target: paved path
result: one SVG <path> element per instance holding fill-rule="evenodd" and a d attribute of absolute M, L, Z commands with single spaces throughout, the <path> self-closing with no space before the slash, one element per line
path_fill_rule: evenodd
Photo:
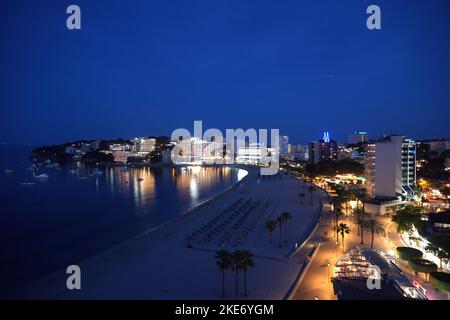
<path fill-rule="evenodd" d="M 330 214 L 328 205 L 324 205 L 322 217 L 318 225 L 305 247 L 309 250 L 315 245 L 319 243 L 319 248 L 317 253 L 311 262 L 309 267 L 306 271 L 300 284 L 297 288 L 292 298 L 294 300 L 312 300 L 317 299 L 332 300 L 336 299 L 333 290 L 331 282 L 329 280 L 332 273 L 332 269 L 342 249 L 336 245 L 336 240 L 331 227 L 333 223 L 332 215 Z M 298 256 L 303 256 L 303 252 L 298 252 Z"/>

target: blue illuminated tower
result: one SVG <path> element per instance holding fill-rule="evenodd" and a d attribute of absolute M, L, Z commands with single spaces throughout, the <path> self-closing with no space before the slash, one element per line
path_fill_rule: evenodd
<path fill-rule="evenodd" d="M 330 139 L 330 135 L 328 131 L 323 132 L 323 140 L 314 141 L 309 144 L 309 162 L 314 164 L 320 161 L 326 160 L 330 160 L 337 161 L 338 159 L 338 146 L 336 141 Z"/>

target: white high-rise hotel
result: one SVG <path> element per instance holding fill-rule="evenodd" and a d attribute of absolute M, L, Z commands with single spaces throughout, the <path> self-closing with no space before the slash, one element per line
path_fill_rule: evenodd
<path fill-rule="evenodd" d="M 414 195 L 414 191 L 416 187 L 416 144 L 413 140 L 407 139 L 403 136 L 397 135 L 386 136 L 379 140 L 368 144 L 365 165 L 367 182 L 367 192 L 371 197 L 388 199 L 401 197 L 406 200 L 410 199 Z"/>
<path fill-rule="evenodd" d="M 289 153 L 289 137 L 285 135 L 281 135 L 279 138 L 279 154 L 281 155 L 285 155 Z"/>

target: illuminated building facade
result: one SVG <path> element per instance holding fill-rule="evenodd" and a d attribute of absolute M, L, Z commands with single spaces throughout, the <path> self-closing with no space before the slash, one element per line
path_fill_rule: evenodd
<path fill-rule="evenodd" d="M 134 149 L 133 151 L 139 155 L 145 155 L 155 150 L 156 143 L 156 139 L 148 138 L 135 138 L 134 141 Z"/>
<path fill-rule="evenodd" d="M 255 143 L 245 147 L 242 147 L 237 150 L 236 163 L 241 164 L 253 164 L 255 165 L 260 163 L 262 158 L 262 150 L 260 146 L 260 145 Z"/>
<path fill-rule="evenodd" d="M 279 145 L 280 153 L 281 155 L 285 155 L 289 153 L 289 137 L 285 135 L 281 135 L 279 138 Z"/>
<path fill-rule="evenodd" d="M 180 164 L 220 164 L 224 163 L 224 143 L 205 141 L 194 137 L 189 139 L 179 141 L 178 144 L 180 151 L 178 158 L 175 163 Z"/>
<path fill-rule="evenodd" d="M 324 132 L 324 138 L 320 140 L 309 143 L 308 157 L 309 162 L 313 164 L 317 163 L 324 160 L 332 160 L 334 161 L 338 160 L 338 146 L 337 142 L 331 139 L 328 132 Z"/>
<path fill-rule="evenodd" d="M 348 139 L 348 143 L 357 145 L 355 144 L 363 143 L 368 141 L 368 137 L 367 132 L 363 131 L 354 131 L 353 133 L 349 135 Z"/>
<path fill-rule="evenodd" d="M 258 143 L 254 143 L 247 146 L 238 149 L 236 159 L 236 163 L 241 164 L 245 164 L 256 165 L 264 163 L 268 163 L 271 155 L 275 156 L 276 150 L 273 148 L 269 148 L 265 146 Z"/>
<path fill-rule="evenodd" d="M 379 140 L 368 144 L 365 162 L 367 184 L 367 191 L 373 197 L 389 197 L 394 198 L 400 196 L 411 197 L 414 193 L 416 186 L 416 144 L 413 140 L 407 139 L 404 136 L 396 135 L 386 136 Z"/>

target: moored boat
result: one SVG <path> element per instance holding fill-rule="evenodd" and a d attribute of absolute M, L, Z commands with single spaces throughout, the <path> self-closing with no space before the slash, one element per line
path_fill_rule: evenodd
<path fill-rule="evenodd" d="M 45 173 L 41 173 L 43 174 L 34 174 L 34 176 L 33 177 L 37 179 L 48 179 L 49 177 L 49 175 Z"/>

